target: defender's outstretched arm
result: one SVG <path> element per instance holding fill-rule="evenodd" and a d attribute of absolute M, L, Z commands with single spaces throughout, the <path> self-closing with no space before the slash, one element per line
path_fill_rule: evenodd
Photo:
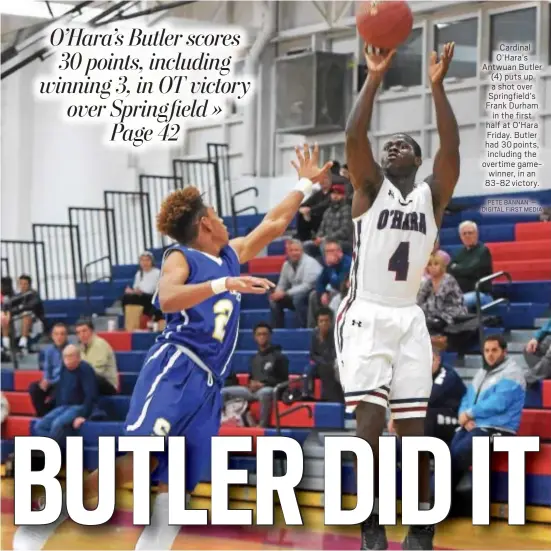
<path fill-rule="evenodd" d="M 295 216 L 304 198 L 311 190 L 312 184 L 319 181 L 322 177 L 332 166 L 331 162 L 326 163 L 322 168 L 318 168 L 319 150 L 317 144 L 311 153 L 309 146 L 305 144 L 301 153 L 300 148 L 296 148 L 297 161 L 291 161 L 299 176 L 299 181 L 295 190 L 290 193 L 277 205 L 267 213 L 261 224 L 257 227 L 247 236 L 234 239 L 229 243 L 237 253 L 242 264 L 247 262 L 258 255 L 262 250 L 275 239 L 283 234 Z"/>

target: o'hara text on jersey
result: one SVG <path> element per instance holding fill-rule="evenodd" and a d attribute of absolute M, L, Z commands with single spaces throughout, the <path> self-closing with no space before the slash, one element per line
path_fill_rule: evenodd
<path fill-rule="evenodd" d="M 419 232 L 426 235 L 426 218 L 424 213 L 411 212 L 405 213 L 400 210 L 391 210 L 385 209 L 380 212 L 377 224 L 377 229 L 381 230 L 389 228 L 389 229 L 406 230 Z"/>

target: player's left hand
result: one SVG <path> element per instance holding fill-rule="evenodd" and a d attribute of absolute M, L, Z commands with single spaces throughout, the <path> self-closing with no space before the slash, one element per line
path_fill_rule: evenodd
<path fill-rule="evenodd" d="M 446 44 L 445 44 L 439 60 L 437 52 L 433 51 L 431 54 L 429 64 L 429 78 L 432 85 L 442 83 L 448 71 L 452 59 L 453 59 L 455 42 L 451 42 Z"/>
<path fill-rule="evenodd" d="M 325 163 L 321 170 L 318 166 L 319 160 L 319 146 L 316 144 L 311 152 L 309 145 L 304 143 L 302 152 L 298 145 L 295 149 L 297 161 L 291 161 L 291 163 L 297 172 L 299 178 L 306 178 L 315 183 L 320 181 L 323 177 L 330 169 L 333 163 L 329 162 Z"/>

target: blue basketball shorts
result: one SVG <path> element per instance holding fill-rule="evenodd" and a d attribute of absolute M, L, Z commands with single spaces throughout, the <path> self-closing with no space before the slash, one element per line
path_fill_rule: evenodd
<path fill-rule="evenodd" d="M 159 343 L 151 349 L 141 371 L 134 390 L 124 428 L 124 434 L 130 436 L 186 436 L 186 491 L 191 492 L 204 476 L 209 473 L 211 461 L 211 437 L 219 434 L 222 400 L 219 384 L 205 366 L 203 369 L 186 354 L 186 349 L 169 343 Z M 154 455 L 159 462 L 152 476 L 153 481 L 168 483 L 168 450 Z"/>

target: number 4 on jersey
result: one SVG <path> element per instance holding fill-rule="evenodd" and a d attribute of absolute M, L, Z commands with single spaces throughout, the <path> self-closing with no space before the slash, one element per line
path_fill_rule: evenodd
<path fill-rule="evenodd" d="M 410 242 L 401 242 L 398 246 L 394 253 L 390 258 L 388 266 L 388 270 L 395 273 L 395 281 L 407 281 L 409 266 L 409 256 Z"/>

